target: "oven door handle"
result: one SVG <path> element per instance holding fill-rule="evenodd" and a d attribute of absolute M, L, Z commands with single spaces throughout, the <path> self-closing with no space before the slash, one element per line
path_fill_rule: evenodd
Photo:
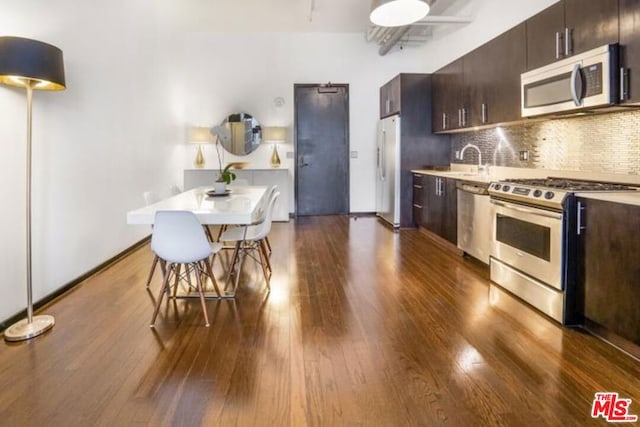
<path fill-rule="evenodd" d="M 562 214 L 560 213 L 551 212 L 543 210 L 534 209 L 530 209 L 522 206 L 503 202 L 491 199 L 490 202 L 495 205 L 503 207 L 517 211 L 534 215 L 546 217 L 556 219 L 562 219 Z"/>

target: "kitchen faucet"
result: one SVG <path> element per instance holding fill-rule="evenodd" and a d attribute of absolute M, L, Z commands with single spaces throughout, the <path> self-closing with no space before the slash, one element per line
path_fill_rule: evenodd
<path fill-rule="evenodd" d="M 460 150 L 458 157 L 459 160 L 463 160 L 465 151 L 469 148 L 474 148 L 478 153 L 478 171 L 483 170 L 484 168 L 482 164 L 482 156 L 479 147 L 473 144 L 470 143 L 466 145 Z"/>

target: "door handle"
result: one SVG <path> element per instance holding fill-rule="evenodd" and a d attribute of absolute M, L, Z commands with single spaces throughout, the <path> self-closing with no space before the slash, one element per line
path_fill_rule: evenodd
<path fill-rule="evenodd" d="M 309 163 L 305 162 L 304 160 L 304 156 L 300 156 L 299 159 L 298 163 L 298 167 L 300 168 L 304 167 L 309 166 Z"/>
<path fill-rule="evenodd" d="M 567 27 L 566 26 L 564 35 L 565 39 L 565 56 L 570 56 L 573 54 L 572 49 L 573 51 L 572 38 L 572 29 Z"/>
<path fill-rule="evenodd" d="M 620 82 L 620 94 L 619 99 L 620 101 L 624 101 L 628 99 L 628 91 L 629 83 L 628 78 L 629 76 L 628 69 L 624 67 L 620 67 L 620 74 L 619 78 Z"/>
<path fill-rule="evenodd" d="M 578 201 L 577 204 L 577 221 L 576 234 L 581 236 L 582 232 L 587 228 L 584 226 L 583 219 L 584 207 L 582 203 L 583 202 Z"/>
<path fill-rule="evenodd" d="M 556 54 L 555 56 L 557 60 L 562 58 L 562 32 L 556 32 L 555 34 Z"/>

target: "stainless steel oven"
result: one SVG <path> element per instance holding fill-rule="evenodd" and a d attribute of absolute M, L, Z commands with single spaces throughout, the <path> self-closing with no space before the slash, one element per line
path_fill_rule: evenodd
<path fill-rule="evenodd" d="M 558 290 L 562 290 L 561 270 L 562 266 L 562 213 L 496 200 L 491 200 L 495 207 L 494 227 L 495 233 L 492 249 L 492 255 L 496 258 L 518 270 L 532 276 Z"/>
<path fill-rule="evenodd" d="M 490 270 L 491 279 L 490 294 L 493 299 L 496 293 L 494 284 L 508 291 L 562 324 L 575 324 L 578 320 L 579 303 L 575 286 L 575 240 L 571 231 L 579 224 L 576 212 L 574 192 L 611 191 L 636 191 L 637 188 L 620 184 L 550 178 L 544 179 L 512 180 L 505 182 L 492 183 L 489 187 L 490 200 L 495 208 Z"/>

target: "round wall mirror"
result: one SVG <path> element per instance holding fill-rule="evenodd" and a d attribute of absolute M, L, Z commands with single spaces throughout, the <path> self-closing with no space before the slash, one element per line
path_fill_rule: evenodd
<path fill-rule="evenodd" d="M 258 121 L 252 115 L 245 113 L 233 113 L 226 117 L 221 124 L 227 131 L 224 136 L 220 137 L 220 141 L 225 150 L 235 155 L 240 156 L 247 155 L 257 149 L 261 141 L 261 127 Z"/>

